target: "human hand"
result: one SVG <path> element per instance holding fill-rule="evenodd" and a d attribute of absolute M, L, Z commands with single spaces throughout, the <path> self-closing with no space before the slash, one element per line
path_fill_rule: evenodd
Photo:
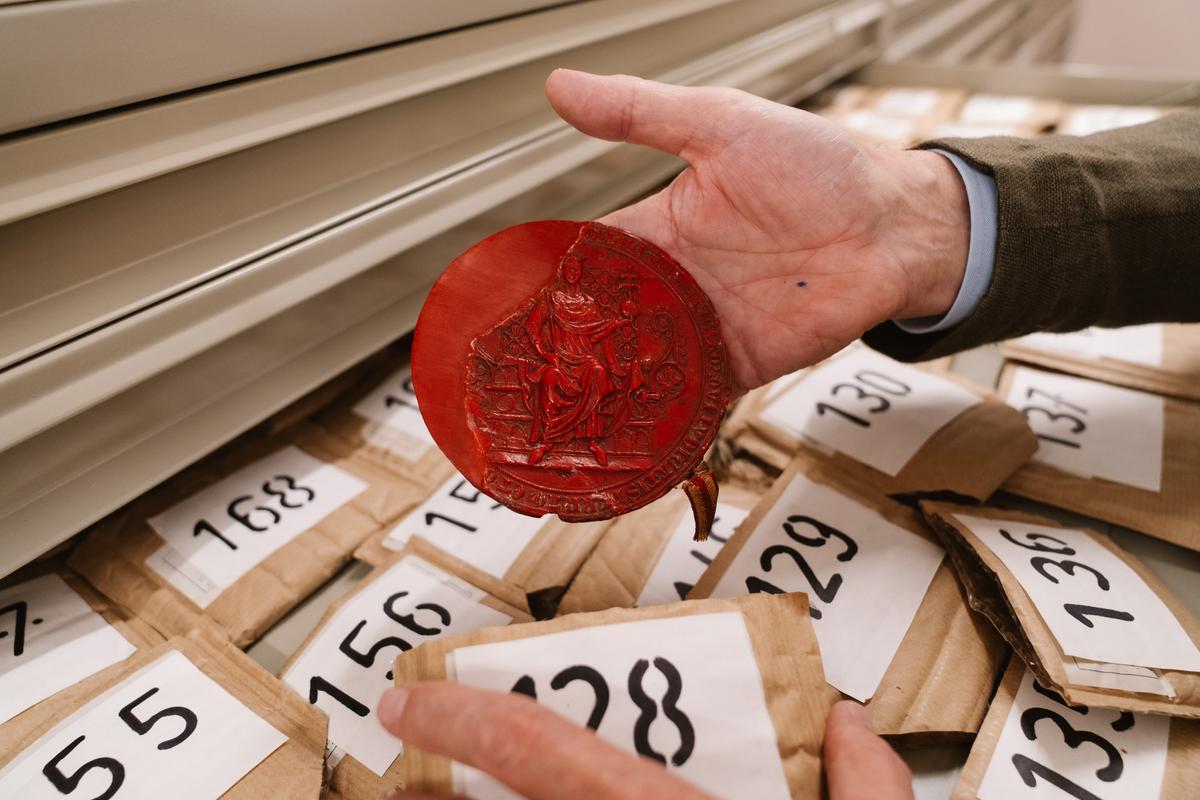
<path fill-rule="evenodd" d="M 969 241 L 969 211 L 962 179 L 944 156 L 927 151 L 894 151 L 860 144 L 841 128 L 815 115 L 731 89 L 678 87 L 627 76 L 600 76 L 560 69 L 551 74 L 545 87 L 552 106 L 569 123 L 588 135 L 650 146 L 683 158 L 689 165 L 665 190 L 599 220 L 654 242 L 677 258 L 709 295 L 721 319 L 736 383 L 749 390 L 832 354 L 881 321 L 938 315 L 948 311 L 962 281 Z"/>
<path fill-rule="evenodd" d="M 862 706 L 855 701 L 843 700 L 834 705 L 828 717 L 823 745 L 823 762 L 831 800 L 913 800 L 911 771 L 889 744 L 876 734 Z"/>
<path fill-rule="evenodd" d="M 492 692 L 451 682 L 426 682 L 387 692 L 380 704 L 379 717 L 384 727 L 408 745 L 479 768 L 531 800 L 569 797 L 575 800 L 628 800 L 651 797 L 667 800 L 711 800 L 710 796 L 666 771 L 662 766 L 619 749 L 523 695 Z M 910 771 L 887 743 L 875 734 L 859 704 L 842 700 L 830 712 L 824 743 L 824 761 L 831 800 L 912 800 Z M 434 794 L 399 791 L 390 800 L 434 800 Z"/>
<path fill-rule="evenodd" d="M 410 746 L 447 757 L 482 770 L 530 800 L 638 800 L 642 798 L 662 798 L 666 800 L 713 800 L 710 796 L 672 774 L 657 763 L 626 752 L 521 694 L 492 692 L 452 682 L 422 682 L 386 692 L 378 710 L 384 728 Z M 433 800 L 438 796 L 418 791 L 399 791 L 390 800 Z"/>

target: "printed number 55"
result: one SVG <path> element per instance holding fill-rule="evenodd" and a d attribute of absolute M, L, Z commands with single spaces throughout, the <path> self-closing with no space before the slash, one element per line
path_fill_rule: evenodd
<path fill-rule="evenodd" d="M 61 794 L 71 794 L 77 789 L 87 773 L 94 769 L 107 770 L 110 775 L 110 784 L 103 792 L 93 797 L 92 800 L 108 800 L 116 795 L 124 783 L 126 771 L 124 765 L 115 758 L 103 757 L 91 759 L 69 776 L 58 767 L 86 737 L 81 734 L 51 759 L 42 770 L 44 776 Z M 172 706 L 157 712 L 143 720 L 134 715 L 134 709 L 159 691 L 155 686 L 122 708 L 118 713 L 119 718 L 131 729 L 140 736 L 150 732 L 160 720 L 176 716 L 183 721 L 181 732 L 157 744 L 157 750 L 169 750 L 186 741 L 195 731 L 198 724 L 197 715 L 189 709 L 179 706 Z"/>

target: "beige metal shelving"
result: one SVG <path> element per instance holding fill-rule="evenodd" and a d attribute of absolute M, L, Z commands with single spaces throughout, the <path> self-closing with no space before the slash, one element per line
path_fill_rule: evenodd
<path fill-rule="evenodd" d="M 874 58 L 880 3 L 678 0 L 648 5 L 630 0 L 600 0 L 552 9 L 290 72 L 0 144 L 0 173 L 18 177 L 0 189 L 0 265 L 14 279 L 0 301 L 0 554 L 0 574 L 30 559 L 411 328 L 427 285 L 452 255 L 491 230 L 532 217 L 596 215 L 668 177 L 680 164 L 664 156 L 584 138 L 556 120 L 540 90 L 549 69 L 563 63 L 599 71 L 628 71 L 675 82 L 731 85 L 792 102 Z"/>
<path fill-rule="evenodd" d="M 556 5 L 564 0 L 487 0 L 483 2 L 430 3 L 425 0 L 339 0 L 333 3 L 310 0 L 257 0 L 251 3 L 216 3 L 209 0 L 171 0 L 168 8 L 159 0 L 92 0 L 86 3 L 45 0 L 0 0 L 0 51 L 6 79 L 0 89 L 0 134 L 294 65 Z"/>
<path fill-rule="evenodd" d="M 202 90 L 203 70 L 186 73 L 195 91 L 0 138 L 0 568 L 0 575 L 36 556 L 410 329 L 428 283 L 454 254 L 498 227 L 533 218 L 594 216 L 650 188 L 681 168 L 669 157 L 585 138 L 558 121 L 542 95 L 543 78 L 556 65 L 633 73 L 679 83 L 733 85 L 783 102 L 795 102 L 878 57 L 884 46 L 923 53 L 982 12 L 1006 6 L 997 0 L 590 0 L 547 7 L 545 2 L 508 3 L 531 12 Z M 41 83 L 52 96 L 70 77 L 47 72 Z M 0 51 L 0 66 L 14 65 L 29 54 Z M 297 50 L 270 55 L 279 63 L 294 63 Z M 1007 0 L 1013 8 L 1027 9 L 1031 0 Z M 20 7 L 0 6 L 0 20 Z"/>

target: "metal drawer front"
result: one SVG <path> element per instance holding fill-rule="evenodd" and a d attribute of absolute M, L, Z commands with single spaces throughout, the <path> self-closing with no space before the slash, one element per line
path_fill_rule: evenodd
<path fill-rule="evenodd" d="M 484 2 L 429 3 L 425 0 L 340 0 L 333 2 L 282 0 L 224 3 L 207 0 L 170 0 L 168 9 L 161 0 L 102 0 L 85 3 L 56 2 L 0 3 L 0 74 L 5 75 L 4 102 L 0 102 L 0 134 L 134 102 L 501 17 L 556 4 L 562 0 L 488 0 Z"/>

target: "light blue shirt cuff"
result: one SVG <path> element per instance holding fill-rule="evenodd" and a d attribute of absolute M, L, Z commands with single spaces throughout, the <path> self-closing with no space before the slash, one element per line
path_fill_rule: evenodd
<path fill-rule="evenodd" d="M 967 318 L 976 308 L 990 285 L 994 267 L 998 225 L 998 192 L 994 178 L 973 167 L 956 154 L 941 150 L 933 149 L 954 164 L 964 183 L 969 205 L 970 231 L 968 258 L 961 286 L 951 307 L 943 316 L 894 321 L 896 325 L 906 333 L 923 334 L 946 330 Z"/>

